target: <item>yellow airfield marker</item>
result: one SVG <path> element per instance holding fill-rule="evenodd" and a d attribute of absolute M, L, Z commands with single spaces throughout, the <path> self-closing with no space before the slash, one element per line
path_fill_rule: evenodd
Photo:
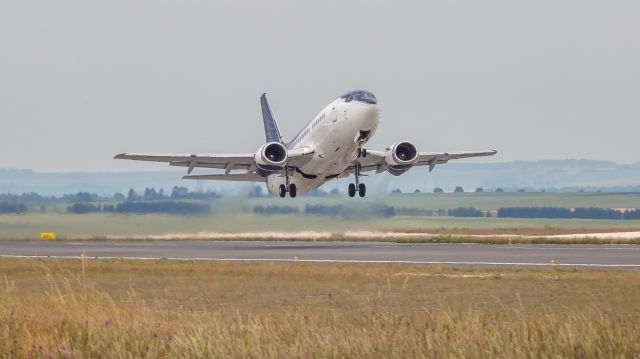
<path fill-rule="evenodd" d="M 56 234 L 53 232 L 41 232 L 40 235 L 40 239 L 43 240 L 48 240 L 55 241 L 56 239 Z"/>

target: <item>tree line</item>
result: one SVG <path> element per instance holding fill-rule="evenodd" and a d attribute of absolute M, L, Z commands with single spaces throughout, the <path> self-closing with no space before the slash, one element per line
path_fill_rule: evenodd
<path fill-rule="evenodd" d="M 397 208 L 382 204 L 356 207 L 340 205 L 307 204 L 301 211 L 299 207 L 272 205 L 258 205 L 253 207 L 253 213 L 264 215 L 287 214 L 294 214 L 315 215 L 341 217 L 347 218 L 358 217 L 378 217 L 413 216 L 440 216 L 463 217 L 481 217 L 485 216 L 485 212 L 474 208 L 457 208 L 446 210 L 442 209 L 438 210 L 428 210 L 413 208 Z"/>
<path fill-rule="evenodd" d="M 640 210 L 636 209 L 628 209 L 623 211 L 613 209 L 589 207 L 590 208 L 580 208 L 544 207 L 506 207 L 498 209 L 497 216 L 503 218 L 538 218 L 561 219 L 598 219 L 627 220 L 640 219 Z"/>
<path fill-rule="evenodd" d="M 102 205 L 90 203 L 75 203 L 67 207 L 67 213 L 84 214 L 102 212 L 108 213 L 131 214 L 144 214 L 153 213 L 164 214 L 185 215 L 204 214 L 209 212 L 210 208 L 207 204 L 201 203 L 174 201 L 133 202 L 128 201 L 115 204 L 106 204 Z"/>
<path fill-rule="evenodd" d="M 360 217 L 392 217 L 397 215 L 396 211 L 394 207 L 385 205 L 380 205 L 360 206 L 356 208 L 351 206 L 339 205 L 329 205 L 315 204 L 317 205 L 306 204 L 302 210 L 297 207 L 289 206 L 269 205 L 265 206 L 261 205 L 253 206 L 253 213 L 265 215 L 286 214 L 294 214 L 315 215 L 341 217 L 347 218 Z"/>
<path fill-rule="evenodd" d="M 28 209 L 26 205 L 22 203 L 0 202 L 0 213 L 3 214 L 19 214 L 26 213 Z"/>

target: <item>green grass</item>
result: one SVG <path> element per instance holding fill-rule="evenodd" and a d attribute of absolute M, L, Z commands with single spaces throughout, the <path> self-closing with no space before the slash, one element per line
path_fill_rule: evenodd
<path fill-rule="evenodd" d="M 501 357 L 505 358 L 562 357 L 596 358 L 607 357 L 638 357 L 640 349 L 640 273 L 636 271 L 469 269 L 383 265 L 311 265 L 299 263 L 228 263 L 157 261 L 24 260 L 0 259 L 0 270 L 4 277 L 0 285 L 0 352 L 12 357 L 253 357 L 439 357 Z"/>
<path fill-rule="evenodd" d="M 299 231 L 313 230 L 340 233 L 350 230 L 435 230 L 458 229 L 512 229 L 516 232 L 523 228 L 578 228 L 587 229 L 609 228 L 615 232 L 615 228 L 627 229 L 631 227 L 640 227 L 640 221 L 590 220 L 566 219 L 516 219 L 482 218 L 424 217 L 403 217 L 358 219 L 348 220 L 322 216 L 284 215 L 264 216 L 245 213 L 231 214 L 214 214 L 206 216 L 178 216 L 153 214 L 143 215 L 129 215 L 95 214 L 79 215 L 59 213 L 31 213 L 23 215 L 0 215 L 0 239 L 12 239 L 37 238 L 40 232 L 47 231 L 56 232 L 59 237 L 85 236 L 96 237 L 108 235 L 135 235 L 204 232 Z"/>

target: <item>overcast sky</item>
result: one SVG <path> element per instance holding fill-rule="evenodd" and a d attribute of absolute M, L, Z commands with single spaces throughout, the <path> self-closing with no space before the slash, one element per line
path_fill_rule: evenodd
<path fill-rule="evenodd" d="M 501 153 L 488 161 L 582 158 L 632 162 L 640 161 L 640 1 L 537 0 L 533 1 L 298 1 L 58 0 L 54 1 L 0 0 L 0 168 L 29 168 L 41 171 L 102 171 L 167 169 L 164 165 L 111 160 L 119 152 L 203 153 L 254 152 L 264 140 L 259 103 L 260 93 L 267 91 L 285 138 L 289 139 L 329 102 L 348 89 L 363 88 L 377 94 L 381 108 L 381 123 L 369 147 L 385 147 L 399 140 L 411 140 L 423 151 L 498 149 Z"/>

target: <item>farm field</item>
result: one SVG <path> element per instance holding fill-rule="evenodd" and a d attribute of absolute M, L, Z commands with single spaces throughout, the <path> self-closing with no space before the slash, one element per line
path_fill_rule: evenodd
<path fill-rule="evenodd" d="M 112 357 L 132 355 L 142 357 L 309 357 L 522 357 L 636 357 L 640 352 L 640 275 L 639 271 L 470 269 L 392 265 L 308 265 L 300 263 L 224 263 L 156 260 L 152 261 L 32 260 L 0 259 L 0 270 L 4 277 L 0 289 L 0 352 L 21 356 Z"/>

